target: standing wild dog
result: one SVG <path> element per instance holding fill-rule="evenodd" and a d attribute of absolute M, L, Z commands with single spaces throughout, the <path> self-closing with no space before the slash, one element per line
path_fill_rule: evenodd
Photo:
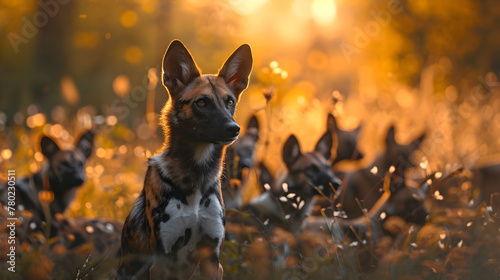
<path fill-rule="evenodd" d="M 163 68 L 162 81 L 168 92 L 170 97 L 162 111 L 161 122 L 165 136 L 165 141 L 162 151 L 150 158 L 143 189 L 125 222 L 122 234 L 121 264 L 116 278 L 129 279 L 134 276 L 138 279 L 188 279 L 200 263 L 200 273 L 205 277 L 222 279 L 223 271 L 219 261 L 220 252 L 224 236 L 225 216 L 220 187 L 220 178 L 225 147 L 237 139 L 240 128 L 233 118 L 236 104 L 242 91 L 247 87 L 253 61 L 250 47 L 246 44 L 239 47 L 226 61 L 217 75 L 201 75 L 190 53 L 180 41 L 173 40 L 168 48 L 163 59 Z"/>
<path fill-rule="evenodd" d="M 30 177 L 27 177 L 16 180 L 16 206 L 20 209 L 24 209 L 30 211 L 33 215 L 31 221 L 38 225 L 47 218 L 44 213 L 43 207 L 39 200 L 39 192 L 44 190 L 53 192 L 49 196 L 53 195 L 53 201 L 49 204 L 50 214 L 52 218 L 57 214 L 65 211 L 73 199 L 77 188 L 83 184 L 85 179 L 85 164 L 92 152 L 93 146 L 93 133 L 89 130 L 78 139 L 75 144 L 75 149 L 61 149 L 54 140 L 47 136 L 42 137 L 40 143 L 41 151 L 48 161 L 39 172 Z M 0 185 L 0 194 L 8 189 L 6 185 Z M 7 196 L 2 194 L 0 201 L 5 204 Z"/>
<path fill-rule="evenodd" d="M 394 127 L 390 127 L 386 137 L 386 151 L 381 155 L 368 167 L 348 174 L 347 182 L 342 189 L 338 201 L 341 205 L 342 210 L 344 210 L 349 218 L 355 218 L 361 216 L 363 213 L 356 200 L 358 199 L 363 208 L 370 209 L 382 195 L 380 191 L 383 185 L 383 181 L 380 177 L 385 175 L 392 165 L 399 168 L 411 167 L 411 156 L 415 150 L 419 147 L 424 137 L 424 134 L 415 140 L 408 145 L 400 145 L 395 140 L 395 134 Z M 371 171 L 375 167 L 377 167 L 377 174 L 372 174 Z"/>

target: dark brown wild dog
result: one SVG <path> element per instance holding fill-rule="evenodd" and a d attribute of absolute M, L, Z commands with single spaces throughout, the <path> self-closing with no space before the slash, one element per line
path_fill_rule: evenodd
<path fill-rule="evenodd" d="M 322 195 L 329 197 L 339 188 L 341 182 L 334 174 L 328 161 L 331 155 L 331 151 L 333 143 L 332 134 L 327 131 L 316 144 L 314 151 L 310 152 L 302 153 L 297 139 L 293 134 L 288 138 L 283 148 L 283 159 L 287 170 L 282 179 L 275 182 L 267 169 L 264 165 L 260 164 L 261 180 L 263 185 L 267 185 L 263 193 L 249 203 L 248 207 L 250 211 L 263 221 L 269 219 L 272 224 L 279 226 L 291 231 L 298 231 L 302 222 L 311 212 L 311 208 L 314 203 L 317 196 Z"/>
<path fill-rule="evenodd" d="M 480 193 L 478 199 L 476 199 L 476 205 L 483 201 L 488 205 L 493 207 L 493 213 L 500 214 L 500 164 L 489 164 L 491 165 L 476 166 L 473 170 L 473 187 L 479 187 Z"/>
<path fill-rule="evenodd" d="M 383 185 L 382 179 L 392 166 L 403 169 L 414 166 L 411 162 L 411 157 L 414 151 L 418 149 L 425 135 L 425 133 L 407 145 L 400 145 L 395 140 L 395 130 L 392 126 L 388 132 L 385 140 L 386 146 L 385 152 L 378 156 L 375 160 L 369 167 L 347 174 L 347 183 L 343 185 L 338 199 L 335 203 L 337 206 L 337 202 L 341 204 L 341 208 L 349 218 L 356 218 L 362 216 L 363 212 L 356 200 L 358 200 L 363 208 L 370 210 L 383 194 L 380 191 Z M 377 170 L 376 174 L 371 173 L 375 166 Z"/>
<path fill-rule="evenodd" d="M 346 219 L 339 216 L 332 218 L 327 218 L 320 216 L 313 216 L 308 218 L 302 225 L 302 229 L 316 231 L 327 228 L 327 232 L 334 236 L 337 240 L 342 240 L 347 236 L 352 238 L 365 237 L 374 242 L 389 234 L 394 234 L 389 231 L 385 232 L 383 229 L 384 223 L 391 218 L 396 217 L 409 223 L 421 225 L 425 224 L 427 216 L 429 215 L 424 206 L 430 188 L 429 179 L 434 180 L 434 173 L 408 186 L 405 179 L 404 169 L 402 166 L 396 166 L 393 172 L 390 171 L 385 174 L 382 185 L 384 192 L 374 205 L 362 216 L 356 218 Z M 370 232 L 370 237 L 366 234 Z"/>
<path fill-rule="evenodd" d="M 337 145 L 335 158 L 332 162 L 332 166 L 343 160 L 359 160 L 364 157 L 363 153 L 359 151 L 357 143 L 359 134 L 361 130 L 362 126 L 360 125 L 352 131 L 341 130 L 338 126 L 335 118 L 332 114 L 328 114 L 327 123 L 327 130 L 335 134 L 336 135 L 337 141 Z"/>
<path fill-rule="evenodd" d="M 53 139 L 47 136 L 43 136 L 40 141 L 40 150 L 47 160 L 47 163 L 43 166 L 39 172 L 30 177 L 21 178 L 15 182 L 15 193 L 16 205 L 19 210 L 26 210 L 32 213 L 32 217 L 30 221 L 22 221 L 26 224 L 31 226 L 31 229 L 40 229 L 41 223 L 53 219 L 55 215 L 64 213 L 74 198 L 77 188 L 83 185 L 85 181 L 85 163 L 92 153 L 94 140 L 94 135 L 92 131 L 86 131 L 75 143 L 75 149 L 61 149 Z M 39 199 L 39 192 L 48 191 L 49 196 L 53 196 L 48 208 L 50 212 L 46 213 Z M 7 205 L 7 184 L 0 184 L 0 205 Z"/>
<path fill-rule="evenodd" d="M 146 175 L 143 189 L 125 222 L 122 234 L 121 264 L 117 275 L 118 279 L 189 279 L 199 263 L 201 275 L 206 278 L 222 279 L 223 270 L 219 262 L 220 250 L 223 243 L 225 220 L 224 207 L 220 189 L 220 178 L 225 147 L 237 139 L 240 128 L 233 118 L 236 104 L 242 91 L 247 87 L 253 59 L 249 45 L 243 44 L 228 58 L 217 75 L 201 75 L 190 53 L 180 41 L 174 39 L 169 46 L 163 59 L 162 81 L 168 92 L 170 97 L 162 111 L 161 122 L 165 136 L 165 142 L 161 151 L 148 160 L 149 165 Z"/>
<path fill-rule="evenodd" d="M 239 137 L 226 151 L 226 155 L 225 164 L 221 181 L 221 188 L 226 209 L 240 209 L 243 203 L 242 193 L 248 184 L 250 171 L 254 166 L 255 150 L 259 137 L 259 124 L 256 116 L 252 116 L 247 126 L 245 134 Z"/>

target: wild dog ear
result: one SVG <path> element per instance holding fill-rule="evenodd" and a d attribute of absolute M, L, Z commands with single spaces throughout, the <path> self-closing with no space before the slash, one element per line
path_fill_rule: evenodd
<path fill-rule="evenodd" d="M 191 55 L 183 43 L 178 40 L 173 40 L 170 44 L 164 56 L 162 68 L 162 79 L 163 85 L 167 88 L 169 93 L 171 96 L 187 85 L 195 78 L 200 76 L 199 70 Z"/>
<path fill-rule="evenodd" d="M 259 180 L 263 189 L 263 191 L 267 191 L 265 187 L 264 188 L 265 184 L 269 184 L 270 187 L 272 187 L 274 183 L 274 179 L 272 175 L 263 162 L 260 162 L 258 167 L 257 172 L 259 176 Z"/>
<path fill-rule="evenodd" d="M 330 131 L 334 131 L 338 129 L 338 128 L 335 117 L 331 114 L 329 112 L 327 119 L 327 130 Z"/>
<path fill-rule="evenodd" d="M 250 120 L 247 126 L 247 132 L 245 133 L 249 133 L 252 135 L 254 135 L 258 140 L 259 134 L 259 124 L 257 119 L 255 115 L 253 115 Z"/>
<path fill-rule="evenodd" d="M 410 145 L 412 150 L 414 150 L 418 149 L 421 144 L 422 143 L 424 138 L 425 138 L 425 133 L 423 133 L 420 137 L 411 142 L 411 144 Z"/>
<path fill-rule="evenodd" d="M 50 161 L 55 154 L 60 150 L 59 146 L 49 137 L 47 136 L 43 136 L 40 142 L 41 151 L 44 156 Z"/>
<path fill-rule="evenodd" d="M 250 120 L 247 126 L 247 129 L 254 128 L 258 130 L 259 128 L 259 124 L 257 119 L 255 115 L 253 115 Z"/>
<path fill-rule="evenodd" d="M 287 167 L 289 171 L 293 165 L 298 159 L 302 154 L 301 155 L 300 147 L 299 143 L 296 137 L 292 134 L 288 139 L 285 144 L 283 148 L 283 160 Z"/>
<path fill-rule="evenodd" d="M 239 95 L 243 90 L 247 88 L 250 73 L 251 73 L 253 61 L 251 49 L 248 44 L 243 44 L 229 57 L 223 65 L 219 72 L 218 76 L 223 78 L 229 88 L 233 90 L 237 97 L 239 97 Z"/>
<path fill-rule="evenodd" d="M 94 140 L 94 135 L 92 131 L 88 131 L 80 137 L 81 138 L 77 141 L 76 148 L 80 151 L 81 151 L 85 158 L 89 158 L 92 153 Z"/>
<path fill-rule="evenodd" d="M 359 134 L 363 125 L 360 123 L 353 131 L 356 136 L 356 138 Z"/>
<path fill-rule="evenodd" d="M 332 133 L 328 131 L 320 138 L 315 147 L 315 151 L 320 153 L 321 154 L 328 160 L 331 156 L 331 151 L 333 144 L 333 140 Z"/>
<path fill-rule="evenodd" d="M 387 133 L 385 140 L 387 146 L 386 147 L 388 148 L 396 144 L 395 137 L 395 129 L 393 125 L 391 125 L 391 126 Z"/>

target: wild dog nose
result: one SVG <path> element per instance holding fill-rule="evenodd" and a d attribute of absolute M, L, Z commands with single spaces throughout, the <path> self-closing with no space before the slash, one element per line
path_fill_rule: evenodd
<path fill-rule="evenodd" d="M 225 128 L 225 132 L 227 136 L 233 138 L 239 135 L 240 128 L 239 125 L 234 122 L 230 122 L 232 123 L 226 124 Z"/>
<path fill-rule="evenodd" d="M 75 178 L 74 184 L 77 186 L 81 186 L 84 182 L 84 179 L 80 177 L 76 177 L 78 178 Z"/>

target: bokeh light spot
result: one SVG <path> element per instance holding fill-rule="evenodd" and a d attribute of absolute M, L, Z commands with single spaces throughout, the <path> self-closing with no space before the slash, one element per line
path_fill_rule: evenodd
<path fill-rule="evenodd" d="M 34 155 L 35 160 L 39 162 L 43 161 L 44 159 L 44 157 L 42 153 L 40 152 L 36 152 Z"/>
<path fill-rule="evenodd" d="M 122 25 L 125 27 L 129 28 L 133 26 L 137 23 L 138 15 L 133 11 L 130 10 L 123 13 L 120 19 Z"/>
<path fill-rule="evenodd" d="M 125 58 L 127 62 L 132 63 L 137 63 L 141 61 L 143 53 L 141 49 L 139 47 L 135 46 L 131 46 L 127 48 L 125 52 Z"/>
<path fill-rule="evenodd" d="M 126 95 L 129 93 L 130 89 L 130 82 L 127 76 L 125 75 L 119 75 L 113 80 L 112 87 L 115 94 L 121 97 Z"/>
<path fill-rule="evenodd" d="M 104 158 L 106 156 L 106 152 L 104 148 L 100 147 L 96 150 L 96 156 L 100 158 Z"/>
<path fill-rule="evenodd" d="M 12 151 L 9 149 L 4 149 L 1 153 L 2 158 L 6 160 L 10 159 L 12 155 Z"/>
<path fill-rule="evenodd" d="M 51 136 L 53 136 L 55 138 L 60 138 L 62 135 L 63 131 L 63 127 L 59 124 L 54 124 L 56 125 L 51 126 L 50 131 Z"/>
<path fill-rule="evenodd" d="M 80 97 L 79 92 L 72 78 L 68 76 L 64 76 L 61 80 L 60 83 L 61 93 L 64 101 L 70 105 L 74 106 L 75 105 L 79 102 Z"/>

